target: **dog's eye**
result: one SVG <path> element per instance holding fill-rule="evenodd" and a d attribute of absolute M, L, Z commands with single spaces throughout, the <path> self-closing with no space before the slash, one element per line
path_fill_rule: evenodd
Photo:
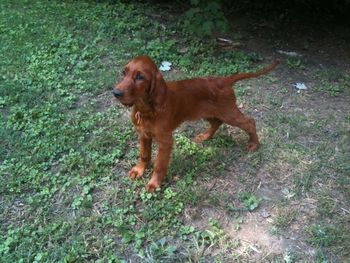
<path fill-rule="evenodd" d="M 122 72 L 123 77 L 124 76 L 126 75 L 126 71 L 124 69 Z"/>
<path fill-rule="evenodd" d="M 144 80 L 144 77 L 142 75 L 138 74 L 138 76 L 137 74 L 135 79 L 141 81 L 139 80 Z"/>

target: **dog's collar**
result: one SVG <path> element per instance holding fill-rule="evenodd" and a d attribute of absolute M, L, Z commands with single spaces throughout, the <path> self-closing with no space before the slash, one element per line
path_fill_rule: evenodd
<path fill-rule="evenodd" d="M 140 124 L 142 121 L 142 119 L 140 111 L 137 111 L 135 114 L 135 118 L 137 122 L 137 124 Z"/>

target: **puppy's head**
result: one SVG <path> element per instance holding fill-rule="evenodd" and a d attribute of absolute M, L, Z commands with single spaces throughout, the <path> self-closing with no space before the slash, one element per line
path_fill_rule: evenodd
<path fill-rule="evenodd" d="M 113 89 L 112 93 L 123 105 L 131 107 L 139 100 L 146 101 L 152 103 L 152 106 L 156 109 L 163 99 L 161 94 L 165 94 L 165 83 L 155 63 L 147 56 L 140 56 L 133 59 L 126 64 L 123 70 L 123 78 Z"/>

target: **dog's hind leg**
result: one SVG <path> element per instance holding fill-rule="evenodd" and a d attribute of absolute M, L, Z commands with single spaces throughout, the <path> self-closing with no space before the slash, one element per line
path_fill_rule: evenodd
<path fill-rule="evenodd" d="M 258 149 L 260 144 L 259 141 L 256 131 L 256 129 L 255 120 L 251 118 L 246 116 L 238 109 L 236 105 L 231 105 L 230 109 L 226 109 L 222 115 L 220 119 L 225 123 L 229 124 L 229 125 L 237 127 L 241 129 L 247 133 L 249 137 L 247 148 L 248 151 L 252 152 Z"/>
<path fill-rule="evenodd" d="M 215 133 L 222 123 L 222 121 L 216 118 L 207 118 L 207 120 L 210 124 L 210 126 L 206 132 L 205 133 L 201 133 L 196 136 L 194 140 L 195 140 L 196 143 L 204 142 L 203 141 L 211 139 L 212 137 Z"/>

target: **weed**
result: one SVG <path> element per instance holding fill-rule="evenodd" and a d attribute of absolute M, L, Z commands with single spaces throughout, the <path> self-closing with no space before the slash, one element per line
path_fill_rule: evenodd
<path fill-rule="evenodd" d="M 315 89 L 318 91 L 322 91 L 327 93 L 331 95 L 332 96 L 338 96 L 343 93 L 345 92 L 349 92 L 350 90 L 350 79 L 349 74 L 345 73 L 347 72 L 342 72 L 337 69 L 332 68 L 328 70 L 322 70 L 317 74 L 318 80 L 317 78 L 317 83 Z"/>
<path fill-rule="evenodd" d="M 306 67 L 303 64 L 301 59 L 297 58 L 288 58 L 286 61 L 287 64 L 289 68 L 294 69 L 303 69 Z"/>
<path fill-rule="evenodd" d="M 249 210 L 249 211 L 253 211 L 254 210 L 259 206 L 260 201 L 253 193 L 245 192 L 244 192 L 239 194 L 239 199 L 242 203 L 243 202 L 245 208 Z"/>
<path fill-rule="evenodd" d="M 291 222 L 294 221 L 297 215 L 297 211 L 294 209 L 287 208 L 283 208 L 278 210 L 278 213 L 276 217 L 273 222 L 273 226 L 279 229 L 281 229 L 285 228 L 290 225 Z"/>
<path fill-rule="evenodd" d="M 174 261 L 177 259 L 176 252 L 177 248 L 176 247 L 172 245 L 168 245 L 166 241 L 166 238 L 162 238 L 156 242 L 152 242 L 148 247 L 146 250 L 145 255 L 141 256 L 145 262 L 150 262 L 169 261 Z"/>
<path fill-rule="evenodd" d="M 330 199 L 328 195 L 324 194 L 320 196 L 319 203 L 317 207 L 317 212 L 318 212 L 320 216 L 330 216 L 335 212 L 336 204 L 334 201 L 335 200 Z"/>
<path fill-rule="evenodd" d="M 318 263 L 328 263 L 329 261 L 328 262 L 327 258 L 322 250 L 318 249 L 316 253 L 315 262 Z"/>
<path fill-rule="evenodd" d="M 184 30 L 188 33 L 194 33 L 200 36 L 210 35 L 214 30 L 227 31 L 228 27 L 228 23 L 223 12 L 222 13 L 220 1 L 191 0 L 192 8 L 185 12 L 183 22 L 183 26 Z"/>
<path fill-rule="evenodd" d="M 314 224 L 308 228 L 308 232 L 310 236 L 309 238 L 309 242 L 314 245 L 323 247 L 332 246 L 342 242 L 345 240 L 344 234 L 339 226 L 331 225 L 324 225 Z"/>

